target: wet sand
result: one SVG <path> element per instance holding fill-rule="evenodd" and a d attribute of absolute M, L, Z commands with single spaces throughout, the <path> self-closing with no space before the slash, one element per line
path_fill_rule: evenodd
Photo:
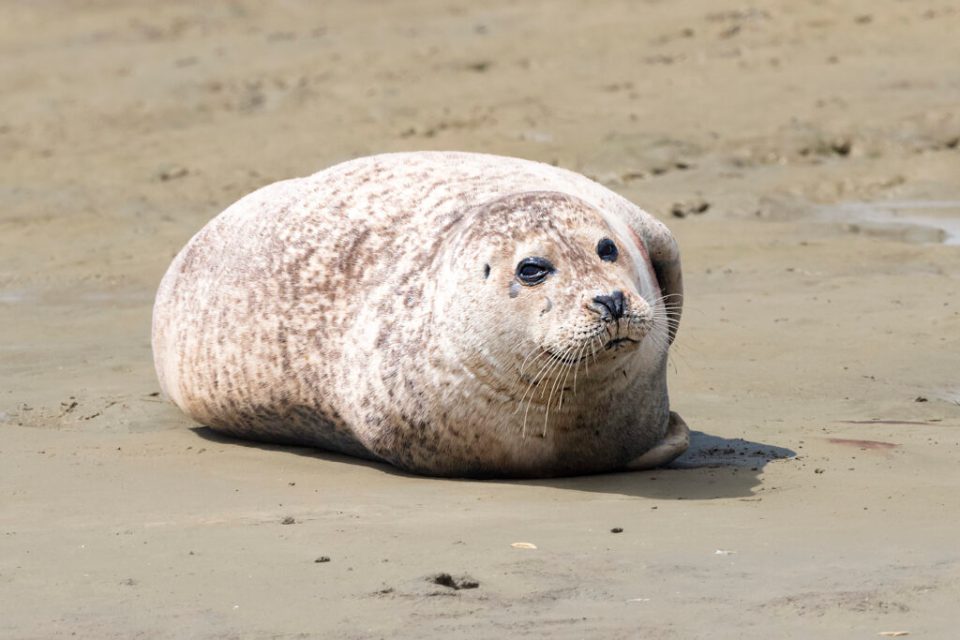
<path fill-rule="evenodd" d="M 6 2 L 0 22 L 0 419 L 0 638 L 433 638 L 867 638 L 898 630 L 919 638 L 955 638 L 960 580 L 960 247 L 950 243 L 959 210 L 922 204 L 960 201 L 960 9 L 947 2 L 576 2 L 544 3 L 253 3 Z M 558 164 L 590 175 L 664 219 L 682 243 L 687 304 L 671 367 L 672 404 L 698 433 L 691 452 L 668 470 L 547 481 L 477 482 L 423 479 L 318 451 L 257 446 L 223 439 L 193 424 L 157 396 L 149 343 L 151 296 L 173 254 L 212 216 L 255 187 L 363 154 L 406 149 L 459 149 L 516 155 Z"/>

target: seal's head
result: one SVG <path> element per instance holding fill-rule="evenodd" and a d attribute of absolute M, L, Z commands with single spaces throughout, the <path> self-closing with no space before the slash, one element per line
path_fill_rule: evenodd
<path fill-rule="evenodd" d="M 627 360 L 652 367 L 662 365 L 670 340 L 670 304 L 665 304 L 652 263 L 642 240 L 622 221 L 573 196 L 554 192 L 533 192 L 509 195 L 481 206 L 465 219 L 448 259 L 440 286 L 446 319 L 461 335 L 459 360 L 476 375 L 492 382 L 513 376 L 519 371 L 523 380 L 535 380 L 583 363 L 597 369 L 596 364 Z"/>

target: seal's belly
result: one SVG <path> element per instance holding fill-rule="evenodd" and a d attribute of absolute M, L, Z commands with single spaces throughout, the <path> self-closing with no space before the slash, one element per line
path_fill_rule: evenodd
<path fill-rule="evenodd" d="M 544 477 L 589 474 L 619 469 L 658 443 L 666 431 L 669 418 L 669 407 L 664 393 L 662 403 L 639 403 L 624 411 L 601 412 L 592 407 L 581 415 L 562 414 L 545 423 L 542 413 L 524 427 L 521 411 L 504 411 L 483 422 L 469 419 L 465 414 L 457 419 L 458 407 L 446 407 L 438 413 L 454 417 L 447 423 L 423 421 L 384 424 L 366 444 L 377 456 L 405 470 L 428 475 L 475 477 Z"/>

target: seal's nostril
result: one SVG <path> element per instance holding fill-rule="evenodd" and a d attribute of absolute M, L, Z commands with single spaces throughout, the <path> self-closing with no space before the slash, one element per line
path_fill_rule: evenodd
<path fill-rule="evenodd" d="M 613 290 L 611 297 L 613 299 L 615 306 L 615 310 L 614 315 L 617 319 L 623 316 L 625 311 L 625 299 L 622 290 Z"/>
<path fill-rule="evenodd" d="M 610 296 L 597 296 L 593 298 L 594 302 L 602 307 L 602 314 L 609 317 L 614 320 L 620 319 L 624 315 L 625 307 L 625 300 L 622 291 L 618 290 L 614 290 Z"/>

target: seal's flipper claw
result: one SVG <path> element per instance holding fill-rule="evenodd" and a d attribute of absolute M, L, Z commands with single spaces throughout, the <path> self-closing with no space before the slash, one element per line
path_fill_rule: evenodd
<path fill-rule="evenodd" d="M 630 470 L 644 470 L 664 466 L 685 452 L 689 445 L 690 439 L 688 427 L 682 418 L 675 412 L 670 412 L 670 418 L 667 431 L 663 439 L 651 449 L 628 463 L 625 467 Z"/>

